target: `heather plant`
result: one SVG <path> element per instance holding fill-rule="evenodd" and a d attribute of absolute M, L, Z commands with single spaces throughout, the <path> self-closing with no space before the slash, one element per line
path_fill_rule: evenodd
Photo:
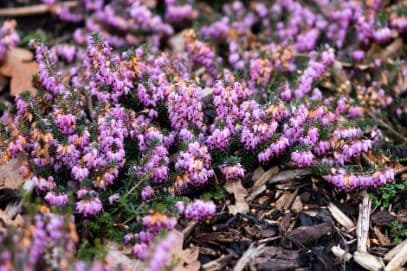
<path fill-rule="evenodd" d="M 202 20 L 194 6 L 167 0 L 163 11 L 158 10 L 154 1 L 81 1 L 75 9 L 66 9 L 58 1 L 44 1 L 61 20 L 73 23 L 85 22 L 85 27 L 77 29 L 74 34 L 75 44 L 56 44 L 51 48 L 38 41 L 31 42 L 40 71 L 33 81 L 39 90 L 36 96 L 26 93 L 15 96 L 15 108 L 2 117 L 1 134 L 2 163 L 23 154 L 25 159 L 19 171 L 34 187 L 33 198 L 49 209 L 50 213 L 37 215 L 33 226 L 40 235 L 37 250 L 15 251 L 16 255 L 39 252 L 61 246 L 68 255 L 57 259 L 59 266 L 66 265 L 79 241 L 78 236 L 49 231 L 43 224 L 64 225 L 63 214 L 72 213 L 69 223 L 79 228 L 88 224 L 91 232 L 88 236 L 112 239 L 131 245 L 134 256 L 149 263 L 149 270 L 161 270 L 172 263 L 168 253 L 175 239 L 171 233 L 179 222 L 203 222 L 217 214 L 216 200 L 225 198 L 224 182 L 238 182 L 256 167 L 277 165 L 282 168 L 311 168 L 336 189 L 347 191 L 380 187 L 393 182 L 396 173 L 390 160 L 376 158 L 374 150 L 380 150 L 384 137 L 380 130 L 365 119 L 366 110 L 374 114 L 379 109 L 394 106 L 393 94 L 377 76 L 381 69 L 405 66 L 404 62 L 383 65 L 379 59 L 369 59 L 367 48 L 371 45 L 382 47 L 404 33 L 406 27 L 405 18 L 392 12 L 389 21 L 383 23 L 379 17 L 379 0 L 364 7 L 359 1 L 345 1 L 331 5 L 324 1 L 316 1 L 313 9 L 297 1 L 257 2 L 247 7 L 239 0 L 223 4 L 221 17 L 197 29 L 182 32 L 184 51 L 160 50 L 161 42 L 187 21 Z M 355 66 L 347 82 L 335 83 L 338 65 L 366 65 L 370 69 L 357 81 L 364 82 L 353 88 L 348 86 L 363 67 Z M 68 65 L 71 69 L 63 74 L 58 67 Z M 396 104 L 399 118 L 406 110 Z M 14 259 L 5 251 L 4 258 L 7 263 Z M 43 253 L 30 262 L 33 269 Z M 93 263 L 101 268 L 110 268 L 100 263 Z M 11 40 L 5 33 L 0 40 Z M 37 245 L 35 235 L 29 240 Z M 60 238 L 63 244 L 53 244 Z M 118 52 L 117 46 L 127 49 Z"/>

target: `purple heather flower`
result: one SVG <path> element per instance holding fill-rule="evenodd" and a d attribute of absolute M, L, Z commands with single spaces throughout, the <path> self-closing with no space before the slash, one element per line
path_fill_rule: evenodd
<path fill-rule="evenodd" d="M 134 255 L 139 259 L 145 259 L 147 255 L 147 250 L 148 248 L 146 244 L 144 243 L 139 243 L 141 244 L 136 244 L 133 246 L 133 250 L 132 250 Z"/>
<path fill-rule="evenodd" d="M 67 194 L 57 193 L 51 191 L 47 193 L 44 198 L 48 203 L 54 206 L 63 206 L 67 205 L 69 200 Z"/>
<path fill-rule="evenodd" d="M 150 271 L 158 271 L 163 270 L 167 267 L 170 266 L 172 258 L 171 257 L 170 253 L 172 248 L 176 245 L 177 241 L 177 236 L 173 233 L 169 233 L 165 238 L 158 243 L 152 253 L 149 267 L 145 270 Z"/>
<path fill-rule="evenodd" d="M 153 196 L 154 192 L 154 191 L 151 186 L 147 185 L 149 186 L 144 187 L 141 192 L 141 196 L 143 201 L 145 201 L 149 199 Z"/>
<path fill-rule="evenodd" d="M 226 180 L 235 180 L 241 178 L 243 178 L 245 174 L 245 171 L 243 167 L 240 163 L 236 163 L 230 164 L 226 163 L 220 166 L 221 173 L 225 176 Z"/>
<path fill-rule="evenodd" d="M 108 200 L 110 205 L 112 205 L 119 200 L 120 196 L 120 194 L 118 193 L 114 193 L 113 195 L 109 196 Z"/>
<path fill-rule="evenodd" d="M 352 52 L 352 56 L 351 54 L 353 60 L 358 62 L 362 61 L 365 55 L 364 51 L 360 50 L 356 50 Z"/>
<path fill-rule="evenodd" d="M 188 205 L 185 210 L 185 217 L 188 219 L 196 221 L 202 221 L 212 216 L 216 213 L 216 205 L 211 201 L 195 200 L 195 201 L 189 204 Z"/>
<path fill-rule="evenodd" d="M 291 159 L 295 164 L 297 166 L 301 168 L 304 167 L 308 167 L 313 165 L 314 159 L 314 155 L 309 151 L 295 151 L 291 153 Z"/>
<path fill-rule="evenodd" d="M 384 27 L 384 28 L 379 29 L 374 32 L 374 37 L 377 42 L 385 42 L 391 39 L 391 31 L 388 27 Z"/>
<path fill-rule="evenodd" d="M 102 204 L 99 198 L 95 197 L 88 199 L 83 199 L 79 201 L 77 201 L 75 205 L 76 211 L 86 217 L 91 216 L 93 216 L 99 214 L 103 209 L 103 208 Z"/>
<path fill-rule="evenodd" d="M 184 202 L 180 201 L 177 201 L 175 204 L 176 209 L 177 208 L 179 216 L 180 215 L 184 215 L 185 210 L 185 206 Z"/>

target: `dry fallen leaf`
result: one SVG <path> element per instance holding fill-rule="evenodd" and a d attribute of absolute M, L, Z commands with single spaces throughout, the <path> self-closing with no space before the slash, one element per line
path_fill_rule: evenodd
<path fill-rule="evenodd" d="M 234 205 L 230 205 L 228 206 L 229 210 L 229 214 L 230 213 L 234 215 L 238 213 L 247 213 L 249 210 L 249 206 L 246 200 L 246 198 L 248 194 L 247 190 L 243 187 L 240 180 L 235 180 L 237 181 L 227 181 L 224 186 L 228 193 L 233 194 L 234 194 L 235 199 L 235 203 Z"/>
<path fill-rule="evenodd" d="M 28 91 L 35 94 L 37 90 L 32 83 L 32 77 L 38 73 L 38 67 L 35 61 L 32 61 L 34 55 L 29 51 L 22 48 L 11 48 L 7 53 L 6 58 L 4 62 L 0 67 L 0 73 L 5 76 L 11 77 L 10 90 L 10 94 L 13 96 L 25 91 Z"/>
<path fill-rule="evenodd" d="M 24 222 L 24 220 L 20 214 L 17 214 L 14 218 L 12 215 L 11 217 L 9 213 L 0 209 L 0 232 L 5 232 L 7 227 L 19 227 L 23 226 Z"/>
<path fill-rule="evenodd" d="M 177 242 L 176 243 L 171 251 L 171 255 L 175 260 L 177 266 L 173 270 L 182 271 L 198 271 L 200 268 L 200 262 L 198 261 L 199 249 L 198 247 L 183 249 L 184 237 L 183 233 L 175 230 L 174 233 L 176 237 Z"/>
<path fill-rule="evenodd" d="M 116 267 L 120 266 L 121 270 L 130 271 L 140 271 L 146 269 L 145 263 L 140 260 L 135 259 L 127 255 L 131 255 L 131 248 L 120 245 L 112 241 L 108 241 L 105 246 L 108 251 L 106 256 L 106 260 L 112 267 Z"/>
<path fill-rule="evenodd" d="M 20 154 L 17 158 L 12 159 L 0 166 L 0 189 L 7 188 L 13 189 L 17 189 L 25 182 L 25 178 L 21 175 L 19 173 L 19 169 L 22 165 L 25 159 L 24 155 Z"/>

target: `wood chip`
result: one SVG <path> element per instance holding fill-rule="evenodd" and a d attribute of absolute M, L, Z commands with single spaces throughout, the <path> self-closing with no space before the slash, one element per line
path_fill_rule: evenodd
<path fill-rule="evenodd" d="M 270 180 L 266 183 L 274 183 L 284 181 L 288 181 L 292 180 L 296 178 L 303 177 L 311 174 L 311 169 L 307 168 L 303 169 L 298 169 L 282 171 L 270 178 Z"/>
<path fill-rule="evenodd" d="M 318 240 L 324 236 L 329 234 L 332 230 L 332 225 L 328 223 L 321 223 L 321 224 L 310 226 L 301 226 L 295 229 L 289 234 L 288 238 L 293 241 L 303 244 L 311 243 L 312 242 Z"/>
<path fill-rule="evenodd" d="M 391 242 L 387 236 L 386 236 L 382 233 L 381 232 L 379 228 L 380 227 L 373 227 L 373 230 L 379 242 L 382 246 L 388 246 L 392 243 Z"/>
<path fill-rule="evenodd" d="M 288 181 L 292 180 L 296 178 L 303 177 L 311 174 L 311 169 L 308 168 L 304 169 L 298 169 L 282 171 L 277 173 L 277 169 L 272 168 L 263 174 L 263 176 L 257 181 L 256 182 L 252 189 L 249 191 L 249 195 L 247 199 L 250 202 L 260 194 L 267 189 L 266 184 L 275 183 L 284 181 Z"/>
<path fill-rule="evenodd" d="M 398 271 L 407 261 L 407 246 L 405 243 L 401 248 L 395 255 L 387 265 L 384 270 L 387 271 Z M 403 243 L 407 241 L 407 240 L 403 242 Z"/>
<path fill-rule="evenodd" d="M 292 210 L 298 213 L 302 211 L 303 207 L 303 202 L 302 204 L 301 198 L 298 194 L 295 198 L 293 203 L 291 207 Z"/>
<path fill-rule="evenodd" d="M 349 253 L 345 251 L 345 250 L 338 246 L 333 246 L 331 247 L 331 251 L 340 261 L 344 262 L 348 262 L 347 261 L 351 260 L 352 256 L 353 255 Z"/>
<path fill-rule="evenodd" d="M 204 264 L 202 267 L 203 270 L 208 271 L 215 271 L 224 270 L 224 268 L 229 261 L 230 263 L 230 261 L 233 256 L 233 255 L 228 254 L 230 255 L 223 255 L 218 258 L 214 260 Z"/>
<path fill-rule="evenodd" d="M 258 271 L 265 270 L 269 271 L 288 270 L 296 270 L 304 265 L 304 263 L 301 259 L 301 252 L 293 250 L 289 250 L 279 247 L 269 246 L 265 248 L 264 254 L 259 256 L 254 262 L 255 270 L 260 270 Z"/>
<path fill-rule="evenodd" d="M 241 271 L 259 255 L 263 253 L 265 249 L 265 245 L 263 244 L 257 246 L 254 244 L 253 244 L 247 249 L 249 250 L 245 251 L 241 258 L 240 258 L 236 264 L 233 269 L 233 271 Z"/>
<path fill-rule="evenodd" d="M 298 187 L 296 190 L 292 192 L 288 191 L 284 192 L 282 196 L 277 199 L 275 207 L 278 209 L 288 210 L 291 208 L 292 204 L 298 193 Z"/>
<path fill-rule="evenodd" d="M 335 205 L 332 202 L 328 204 L 328 209 L 333 217 L 337 222 L 348 230 L 348 231 L 354 228 L 355 226 L 354 222 L 345 214 Z"/>
<path fill-rule="evenodd" d="M 390 261 L 405 247 L 407 247 L 407 240 L 404 240 L 404 241 L 385 254 L 384 259 L 386 261 Z"/>
<path fill-rule="evenodd" d="M 372 271 L 379 271 L 383 270 L 384 266 L 383 260 L 382 259 L 367 253 L 363 253 L 356 251 L 353 256 L 356 263 L 357 263 L 361 266 L 367 270 Z"/>

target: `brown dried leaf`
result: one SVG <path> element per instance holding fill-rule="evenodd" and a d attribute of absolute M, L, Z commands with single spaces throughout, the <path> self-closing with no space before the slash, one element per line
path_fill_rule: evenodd
<path fill-rule="evenodd" d="M 234 194 L 235 199 L 235 203 L 234 205 L 230 205 L 228 206 L 229 210 L 229 214 L 230 213 L 234 215 L 238 213 L 247 213 L 249 210 L 249 206 L 246 200 L 246 198 L 248 194 L 247 190 L 243 187 L 240 180 L 235 180 L 237 181 L 227 181 L 224 186 L 227 191 L 232 194 Z"/>
<path fill-rule="evenodd" d="M 145 270 L 147 267 L 145 263 L 137 259 L 131 258 L 131 248 L 120 245 L 112 241 L 108 241 L 106 245 L 108 252 L 106 256 L 106 260 L 111 266 L 116 267 L 120 267 L 120 270 L 131 271 L 136 271 Z"/>
<path fill-rule="evenodd" d="M 176 259 L 177 264 L 174 270 L 181 271 L 198 271 L 200 268 L 200 262 L 198 261 L 199 249 L 198 247 L 189 248 L 187 249 L 183 249 L 184 238 L 184 234 L 183 233 L 178 231 L 174 231 L 177 237 L 177 242 L 175 246 L 173 248 L 171 252 L 172 256 Z"/>
<path fill-rule="evenodd" d="M 38 73 L 38 67 L 36 62 L 32 61 L 33 56 L 31 52 L 25 49 L 21 48 L 11 48 L 7 53 L 6 59 L 0 68 L 0 73 L 5 76 L 11 77 L 10 92 L 12 96 L 16 95 L 24 91 L 28 91 L 35 94 L 37 90 L 32 83 L 32 77 Z"/>
<path fill-rule="evenodd" d="M 25 182 L 25 178 L 19 174 L 19 169 L 22 165 L 25 159 L 24 155 L 21 154 L 16 158 L 10 160 L 4 164 L 0 166 L 0 189 L 4 188 L 17 189 Z"/>

